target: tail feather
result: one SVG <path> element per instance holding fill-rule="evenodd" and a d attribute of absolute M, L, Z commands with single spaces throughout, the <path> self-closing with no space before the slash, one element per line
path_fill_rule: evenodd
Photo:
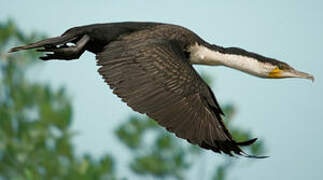
<path fill-rule="evenodd" d="M 33 43 L 27 45 L 15 47 L 9 50 L 8 53 L 16 52 L 17 51 L 30 49 L 37 48 L 41 47 L 54 46 L 67 43 L 75 40 L 79 37 L 75 36 L 71 36 L 67 34 L 65 35 L 52 38 L 50 38 Z"/>

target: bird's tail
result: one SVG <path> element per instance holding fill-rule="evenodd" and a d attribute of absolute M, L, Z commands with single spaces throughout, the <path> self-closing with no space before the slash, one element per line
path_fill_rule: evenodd
<path fill-rule="evenodd" d="M 44 52 L 46 52 L 45 56 L 40 57 L 40 59 L 45 60 L 57 59 L 66 60 L 78 59 L 82 53 L 86 50 L 86 44 L 90 41 L 90 37 L 84 32 L 84 29 L 80 28 L 71 28 L 60 36 L 56 37 L 50 38 L 33 43 L 27 45 L 15 47 L 9 50 L 9 53 L 15 52 L 17 51 L 31 49 L 38 48 L 37 51 Z M 68 45 L 68 43 L 72 43 L 76 45 Z"/>
<path fill-rule="evenodd" d="M 66 44 L 64 43 L 72 42 L 78 38 L 77 36 L 71 36 L 71 34 L 66 34 L 61 36 L 50 38 L 33 43 L 22 46 L 15 47 L 9 50 L 8 52 L 10 53 L 19 51 L 24 50 L 38 48 L 44 48 L 53 47 L 59 45 Z"/>

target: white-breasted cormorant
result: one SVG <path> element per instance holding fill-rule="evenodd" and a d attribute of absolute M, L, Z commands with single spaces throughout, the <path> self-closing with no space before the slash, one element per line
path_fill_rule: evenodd
<path fill-rule="evenodd" d="M 71 28 L 60 36 L 43 40 L 38 42 L 23 46 L 13 48 L 8 52 L 37 48 L 42 52 L 48 53 L 39 59 L 46 60 L 51 60 L 55 59 L 66 60 L 78 59 L 83 52 L 87 50 L 96 54 L 97 63 L 100 67 L 98 71 L 113 90 L 113 92 L 131 107 L 135 111 L 146 114 L 168 130 L 175 133 L 179 137 L 185 139 L 192 144 L 196 144 L 203 148 L 218 152 L 223 152 L 230 155 L 237 154 L 252 157 L 241 150 L 240 146 L 251 145 L 257 138 L 242 142 L 236 142 L 226 127 L 221 117 L 223 113 L 210 88 L 202 79 L 194 69 L 191 64 L 218 65 L 224 65 L 263 78 L 304 78 L 314 80 L 313 76 L 296 70 L 286 63 L 238 48 L 232 47 L 226 48 L 208 43 L 193 32 L 181 26 L 167 24 L 146 22 L 124 22 L 118 23 L 96 24 Z M 72 42 L 76 45 L 68 45 Z"/>

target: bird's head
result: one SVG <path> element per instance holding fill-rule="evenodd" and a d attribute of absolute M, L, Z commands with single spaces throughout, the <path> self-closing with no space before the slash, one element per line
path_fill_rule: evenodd
<path fill-rule="evenodd" d="M 314 76 L 310 74 L 303 72 L 297 70 L 292 67 L 286 63 L 276 60 L 272 59 L 268 62 L 262 62 L 266 64 L 263 65 L 268 67 L 266 69 L 267 71 L 265 77 L 268 78 L 278 79 L 281 78 L 299 78 L 308 79 L 314 81 Z"/>
<path fill-rule="evenodd" d="M 299 78 L 308 79 L 314 81 L 314 76 L 310 74 L 303 72 L 297 70 L 286 63 L 273 58 L 265 57 L 261 55 L 244 50 L 240 48 L 226 48 L 224 52 L 225 59 L 228 59 L 224 63 L 224 65 L 227 65 L 253 75 L 264 78 L 278 79 L 285 78 Z"/>

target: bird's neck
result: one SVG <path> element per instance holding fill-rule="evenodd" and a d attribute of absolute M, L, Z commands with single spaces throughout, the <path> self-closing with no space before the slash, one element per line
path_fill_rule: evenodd
<path fill-rule="evenodd" d="M 215 46 L 213 47 L 195 44 L 187 49 L 190 53 L 190 60 L 191 64 L 211 65 L 215 66 L 217 65 L 221 65 L 236 69 L 253 75 L 262 77 L 265 76 L 265 63 L 261 62 L 254 57 L 248 56 L 246 55 L 246 51 L 242 49 L 236 48 L 234 52 L 230 51 L 230 53 L 225 51 L 225 48 Z"/>

